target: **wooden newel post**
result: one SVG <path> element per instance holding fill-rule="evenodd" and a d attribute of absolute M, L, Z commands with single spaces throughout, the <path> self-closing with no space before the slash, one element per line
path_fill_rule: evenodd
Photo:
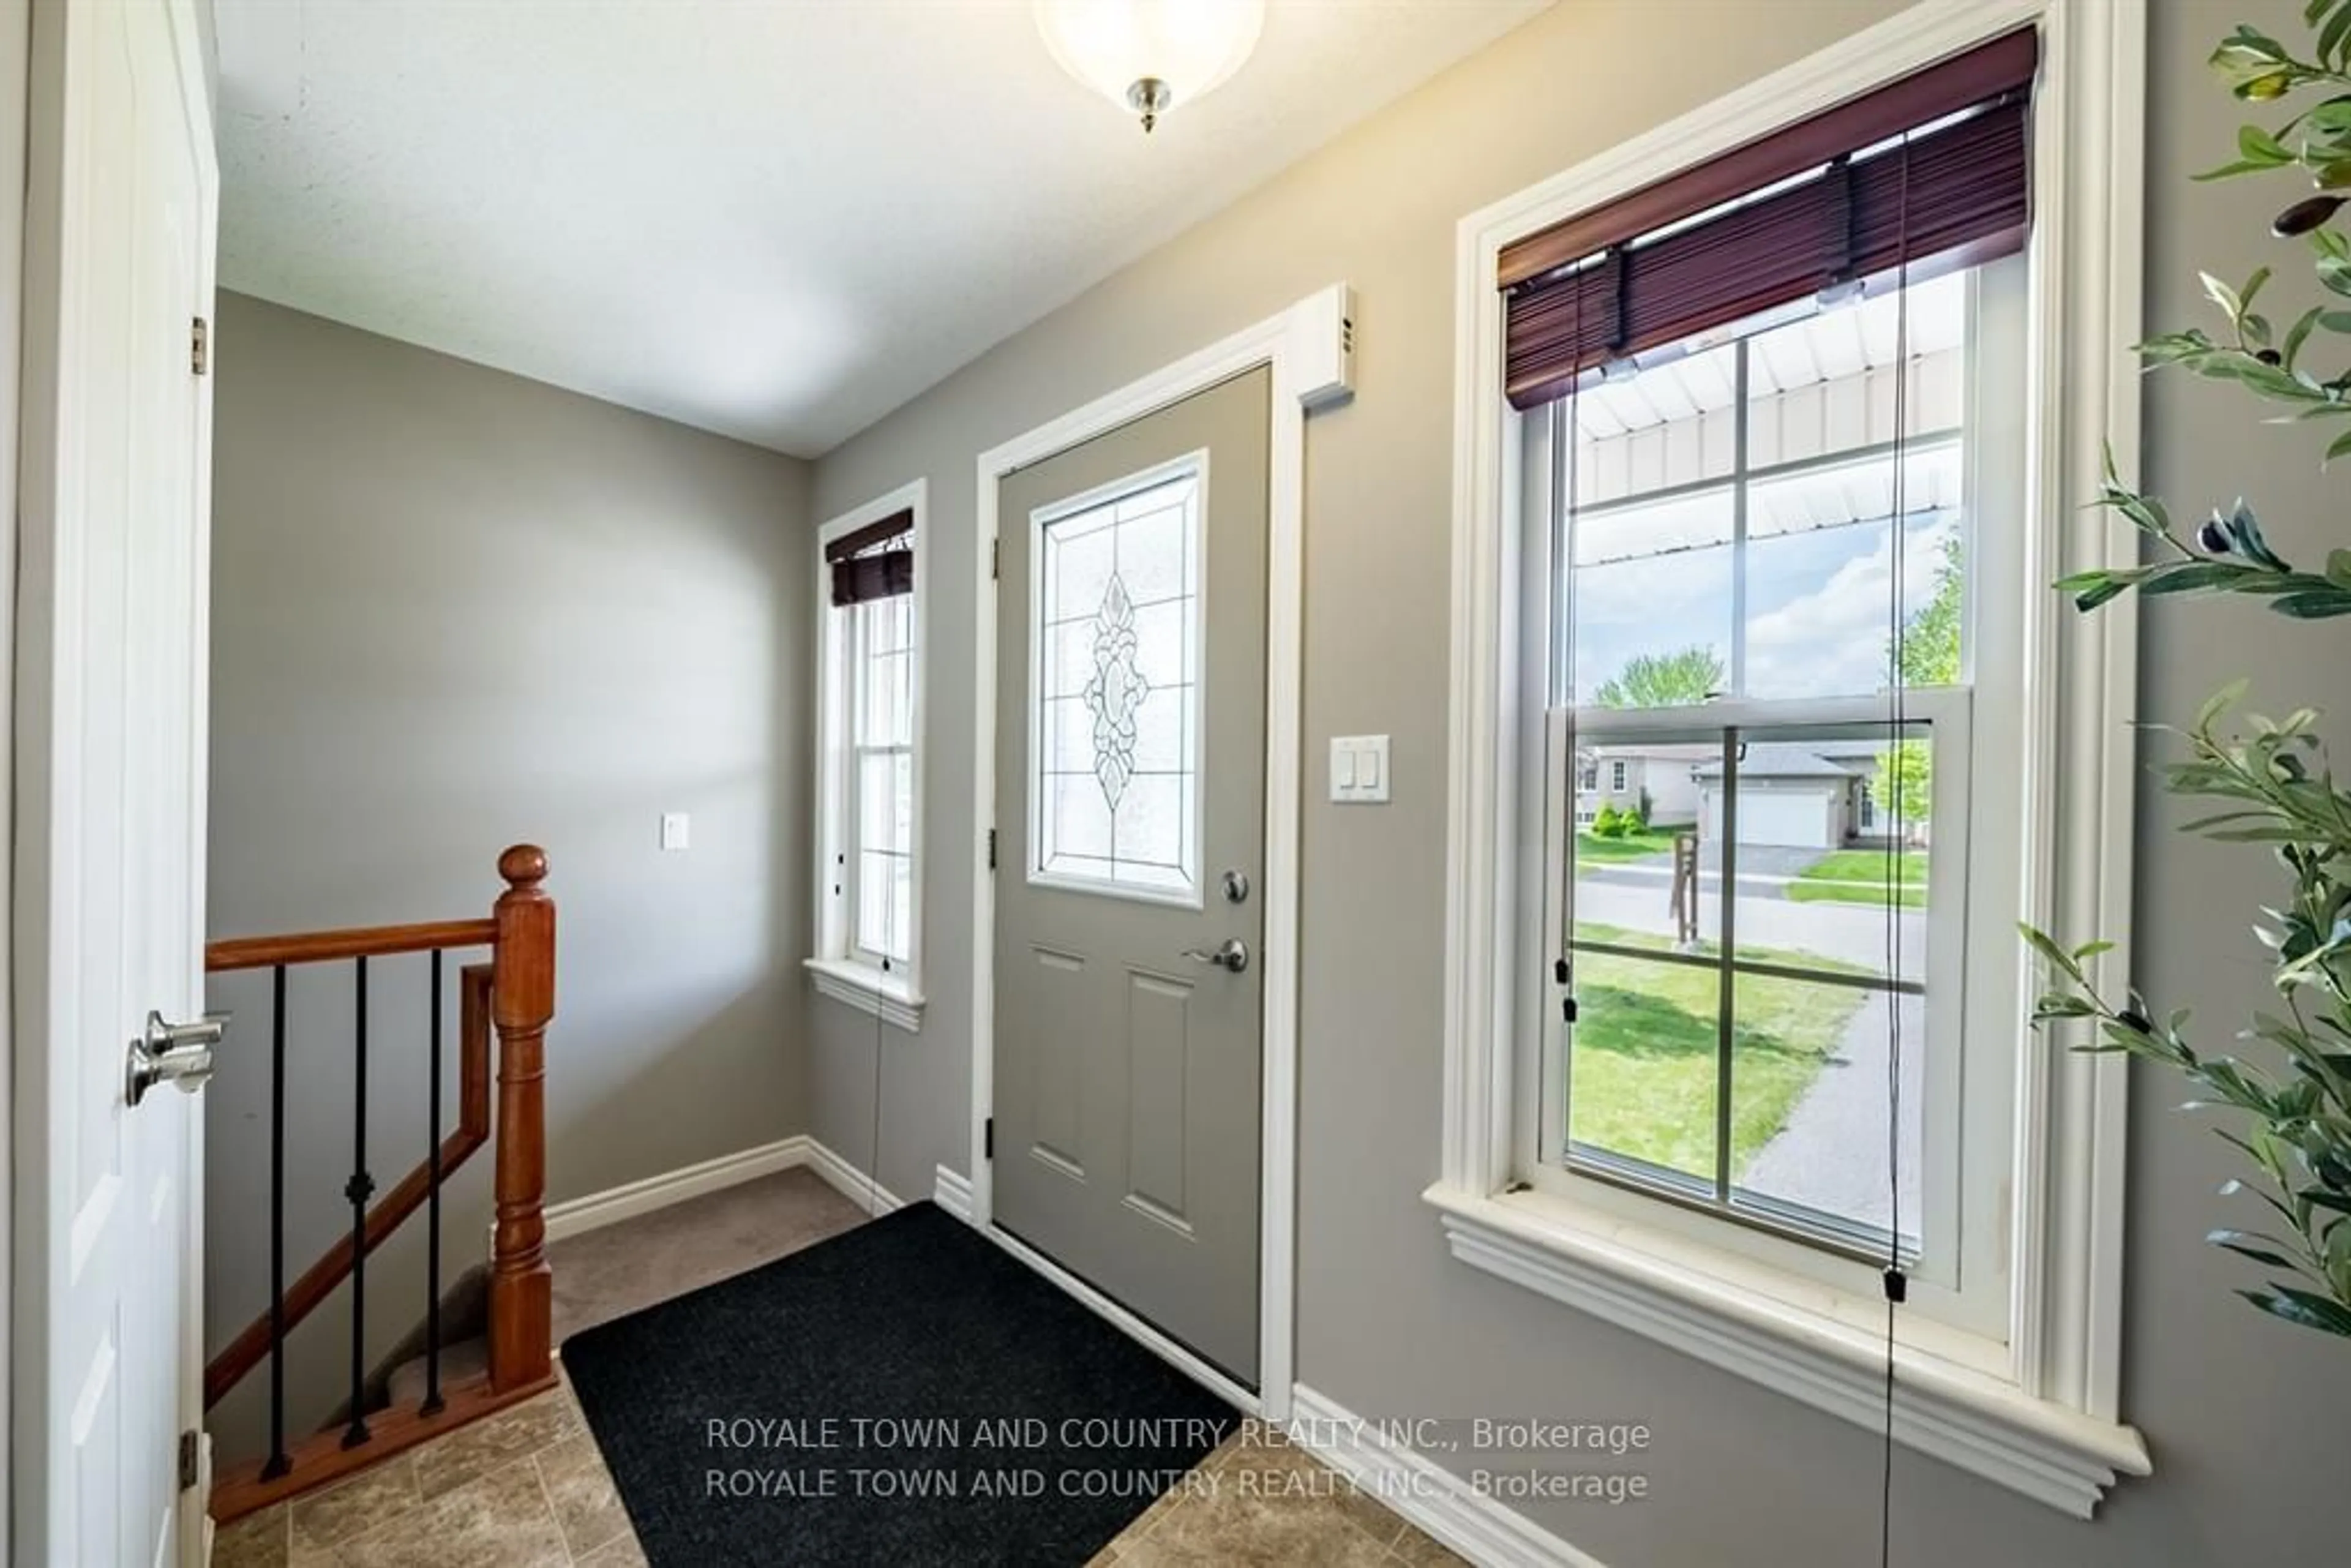
<path fill-rule="evenodd" d="M 556 905 L 541 885 L 548 865 L 543 850 L 527 844 L 511 847 L 501 855 L 497 870 L 508 885 L 493 910 L 496 928 L 491 1008 L 499 1043 L 495 1160 L 496 1232 L 489 1287 L 489 1365 L 493 1389 L 503 1393 L 545 1380 L 551 1375 L 551 1275 L 544 1255 L 545 1121 L 544 1031 L 554 1012 Z"/>

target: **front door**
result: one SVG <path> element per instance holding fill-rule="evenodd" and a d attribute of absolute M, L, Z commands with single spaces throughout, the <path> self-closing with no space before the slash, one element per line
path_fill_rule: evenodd
<path fill-rule="evenodd" d="M 200 1320 L 194 1229 L 201 1199 L 201 1101 L 164 1082 L 131 1102 L 131 1042 L 148 1043 L 151 1010 L 176 1025 L 201 1013 L 209 379 L 197 373 L 197 319 L 209 317 L 216 176 L 193 1 L 64 0 L 35 8 L 26 252 L 15 768 L 16 1406 L 12 1449 L 15 1560 L 23 1563 L 167 1565 L 202 1560 L 201 1490 L 183 1488 L 183 1435 L 195 1425 Z M 172 1071 L 205 1060 L 202 1045 L 155 1040 Z"/>
<path fill-rule="evenodd" d="M 1249 1386 L 1257 1384 L 1261 1097 L 1261 960 L 1270 372 L 1259 369 L 1001 479 L 998 515 L 994 1220 Z"/>

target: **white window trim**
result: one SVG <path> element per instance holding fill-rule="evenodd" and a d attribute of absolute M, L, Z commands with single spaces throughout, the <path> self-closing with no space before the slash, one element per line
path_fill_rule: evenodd
<path fill-rule="evenodd" d="M 927 658 L 927 480 L 918 479 L 828 521 L 819 529 L 816 542 L 817 719 L 816 860 L 813 888 L 816 953 L 803 962 L 818 992 L 910 1032 L 919 1031 L 925 1002 L 922 989 L 925 781 L 925 692 Z M 859 958 L 848 923 L 846 894 L 834 893 L 836 859 L 845 852 L 849 811 L 848 716 L 844 710 L 847 620 L 831 605 L 824 547 L 850 531 L 910 508 L 913 516 L 914 582 L 912 617 L 911 727 L 914 808 L 912 841 L 913 891 L 908 957 L 902 974 Z"/>
<path fill-rule="evenodd" d="M 2041 581 L 2132 553 L 2127 525 L 2085 512 L 2108 441 L 2124 473 L 2138 460 L 2138 371 L 2127 348 L 2140 336 L 2144 10 L 2110 0 L 1928 0 L 1462 221 L 1457 248 L 1457 396 L 1449 861 L 1442 1172 L 1428 1191 L 1455 1257 L 1876 1431 L 1885 1423 L 1884 1304 L 1763 1292 L 1750 1266 L 1624 1218 L 1510 1187 L 1512 1178 L 1521 756 L 1520 418 L 1503 402 L 1498 256 L 1507 243 L 2025 24 L 2042 29 L 2035 134 L 2027 553 Z M 1896 1440 L 2083 1518 L 2119 1475 L 2149 1472 L 2144 1440 L 2119 1419 L 2126 1059 L 2068 1051 L 2078 1036 L 2034 1034 L 2019 1019 L 2011 1330 L 1991 1370 L 1909 1342 L 1896 1349 Z M 2065 936 L 2124 936 L 2132 886 L 2136 618 L 2126 601 L 2084 618 L 2051 592 L 2026 610 L 2025 648 L 2035 696 L 2015 806 L 2024 819 L 2024 912 Z M 2118 990 L 2130 975 L 2126 945 L 2098 959 L 2094 978 Z M 2020 942 L 2021 994 L 2038 988 Z"/>

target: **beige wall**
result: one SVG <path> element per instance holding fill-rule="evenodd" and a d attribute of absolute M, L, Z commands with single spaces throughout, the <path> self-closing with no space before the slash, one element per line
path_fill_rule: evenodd
<path fill-rule="evenodd" d="M 925 930 L 931 1013 L 920 1036 L 883 1035 L 879 1155 L 872 1151 L 872 1024 L 811 998 L 810 1131 L 905 1195 L 929 1190 L 934 1165 L 967 1166 L 971 715 L 959 688 L 972 648 L 974 455 L 1342 278 L 1359 290 L 1359 397 L 1309 423 L 1304 762 L 1313 785 L 1332 734 L 1392 734 L 1395 803 L 1383 810 L 1332 810 L 1310 787 L 1303 819 L 1300 1377 L 1360 1414 L 1392 1416 L 1500 1415 L 1644 1420 L 1656 1432 L 1647 1503 L 1531 1507 L 1541 1521 L 1615 1567 L 1876 1562 L 1880 1446 L 1863 1431 L 1451 1261 L 1418 1192 L 1437 1175 L 1441 1035 L 1454 233 L 1460 216 L 1894 11 L 1871 0 L 1570 0 L 997 350 L 819 463 L 813 511 L 819 517 L 926 474 L 933 531 Z M 2142 1073 L 2134 1094 L 2126 1414 L 2147 1430 L 2160 1474 L 2120 1489 L 2089 1526 L 1905 1450 L 1894 1460 L 1894 1561 L 1917 1564 L 2221 1563 L 2340 1555 L 2332 1432 L 2351 1396 L 2351 1358 L 2340 1345 L 2264 1322 L 2227 1295 L 2247 1275 L 2198 1239 L 2230 1213 L 2212 1195 L 2229 1151 L 2171 1110 L 2178 1086 Z M 2193 310 L 2195 266 L 2240 276 L 2270 252 L 2257 223 L 2276 193 L 2189 186 L 2185 174 L 2225 157 L 2235 119 L 2199 62 L 2238 14 L 2292 37 L 2296 0 L 2158 6 L 2153 22 L 2151 305 L 2162 321 Z M 2220 1027 L 2260 1002 L 2261 964 L 2243 928 L 2270 878 L 2258 857 L 2173 839 L 2181 813 L 2150 789 L 2139 840 L 2141 972 L 2165 1001 L 2192 1001 Z M 2255 425 L 2236 399 L 2168 379 L 2150 392 L 2150 478 L 2190 506 L 2258 486 L 2285 536 L 2310 554 L 2331 525 L 2309 443 Z M 2179 718 L 2208 687 L 2244 672 L 2282 702 L 2350 698 L 2345 630 L 2291 627 L 2247 608 L 2164 603 L 2148 613 L 2143 686 L 2151 715 Z"/>
<path fill-rule="evenodd" d="M 570 1198 L 777 1139 L 799 1129 L 798 961 L 808 942 L 810 561 L 804 464 L 234 294 L 225 296 L 217 327 L 209 925 L 213 936 L 479 915 L 496 894 L 498 850 L 524 839 L 546 847 L 560 915 L 557 1016 L 548 1049 L 549 1197 Z M 208 1099 L 207 1330 L 215 1347 L 266 1304 L 269 996 L 260 975 L 216 981 L 212 1000 L 237 1014 Z M 298 1271 L 350 1224 L 340 1190 L 351 1159 L 350 977 L 338 965 L 291 982 L 289 1264 Z M 406 957 L 372 966 L 369 1166 L 381 1191 L 421 1160 L 424 1147 L 424 962 Z M 422 1244 L 413 1225 L 371 1267 L 371 1341 L 382 1347 L 423 1316 Z M 452 1186 L 446 1231 L 451 1270 L 482 1258 L 490 1163 L 485 1153 Z M 295 1341 L 307 1406 L 340 1385 L 343 1320 L 324 1313 Z M 692 813 L 692 849 L 660 852 L 656 824 L 665 810 Z M 250 1433 L 250 1397 L 221 1427 Z"/>

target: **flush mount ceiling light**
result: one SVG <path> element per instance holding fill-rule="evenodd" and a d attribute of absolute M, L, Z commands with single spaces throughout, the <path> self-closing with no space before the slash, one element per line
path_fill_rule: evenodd
<path fill-rule="evenodd" d="M 1037 23 L 1052 57 L 1074 78 L 1136 112 L 1146 133 L 1172 106 L 1194 101 L 1230 78 L 1243 65 L 1257 44 L 1264 22 L 1264 0 L 1034 0 Z"/>

